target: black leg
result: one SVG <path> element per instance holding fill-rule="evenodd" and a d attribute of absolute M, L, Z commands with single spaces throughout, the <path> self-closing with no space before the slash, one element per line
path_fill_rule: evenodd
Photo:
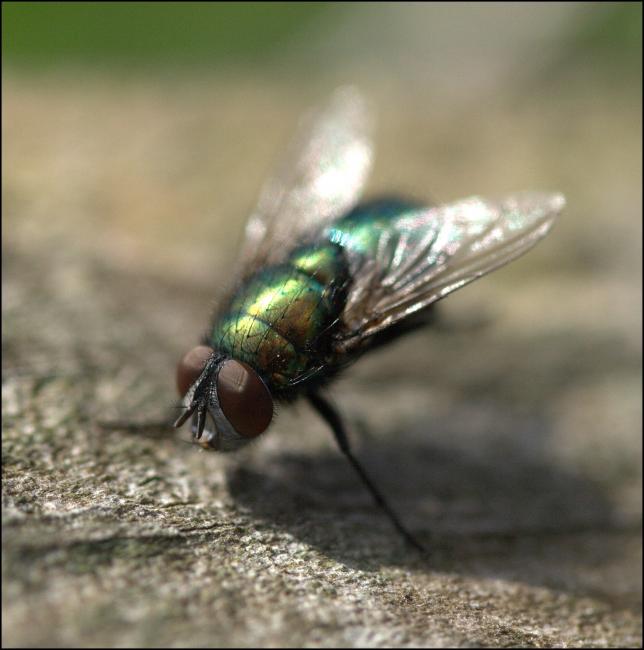
<path fill-rule="evenodd" d="M 137 422 L 128 420 L 97 420 L 96 423 L 99 428 L 105 431 L 118 430 L 145 435 L 158 434 L 159 437 L 168 435 L 174 431 L 173 424 L 173 420 L 177 418 L 175 413 L 168 413 L 167 417 L 163 419 L 142 421 Z"/>
<path fill-rule="evenodd" d="M 387 502 L 385 498 L 366 473 L 364 469 L 352 453 L 345 427 L 338 412 L 329 401 L 316 392 L 310 392 L 308 396 L 310 403 L 331 428 L 340 449 L 354 468 L 373 497 L 376 503 L 384 512 L 398 531 L 409 544 L 424 554 L 429 553 L 413 536 L 405 527 Z"/>
<path fill-rule="evenodd" d="M 95 420 L 96 423 L 99 428 L 106 431 L 117 430 L 125 431 L 129 433 L 152 434 L 157 434 L 161 437 L 174 433 L 175 427 L 179 426 L 192 415 L 193 411 L 187 411 L 180 403 L 176 407 L 172 408 L 168 407 L 159 413 L 159 418 L 140 421 L 127 420 L 123 419 L 107 420 Z"/>

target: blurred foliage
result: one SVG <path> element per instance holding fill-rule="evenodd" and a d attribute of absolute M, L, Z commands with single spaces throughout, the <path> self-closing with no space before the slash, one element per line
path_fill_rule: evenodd
<path fill-rule="evenodd" d="M 414 32 L 391 23 L 399 10 L 403 15 L 411 8 L 404 3 L 382 12 L 373 11 L 375 3 L 295 2 L 2 2 L 2 46 L 4 60 L 10 64 L 41 68 L 64 65 L 114 66 L 124 71 L 143 67 L 161 70 L 176 67 L 249 66 L 296 64 L 303 50 L 288 50 L 288 42 L 299 37 L 307 48 L 307 34 L 318 35 L 328 43 L 333 41 L 334 28 L 339 28 L 347 20 L 359 30 L 368 22 L 374 37 L 373 51 L 364 52 L 358 48 L 340 55 L 345 59 L 363 57 L 368 65 L 374 65 L 373 53 L 377 50 L 381 59 L 388 60 L 382 40 L 376 35 L 385 32 L 396 41 L 390 47 L 413 52 L 413 40 L 426 37 L 422 29 Z M 642 36 L 642 3 L 604 3 L 576 3 L 566 17 L 547 75 L 552 79 L 574 77 L 581 68 L 592 74 L 633 84 L 633 76 L 641 76 Z M 307 70 L 317 64 L 331 67 L 340 65 L 340 61 L 319 60 L 307 58 Z M 427 21 L 446 8 L 428 3 L 425 10 Z M 393 74 L 391 69 L 381 69 L 382 75 Z M 525 12 L 535 11 L 527 5 Z"/>
<path fill-rule="evenodd" d="M 576 22 L 567 42 L 563 44 L 564 59 L 571 65 L 592 63 L 601 71 L 622 76 L 641 70 L 642 60 L 642 3 L 599 3 L 590 7 L 592 10 L 585 12 L 582 20 Z"/>
<path fill-rule="evenodd" d="M 188 63 L 210 63 L 222 60 L 253 63 L 261 62 L 263 56 L 279 46 L 284 39 L 324 12 L 326 3 L 319 2 L 89 2 L 2 2 L 2 55 L 10 62 L 41 66 L 65 63 L 162 65 Z"/>

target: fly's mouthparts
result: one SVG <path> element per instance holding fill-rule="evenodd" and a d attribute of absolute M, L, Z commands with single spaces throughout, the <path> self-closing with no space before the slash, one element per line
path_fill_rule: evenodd
<path fill-rule="evenodd" d="M 188 419 L 192 414 L 196 408 L 196 405 L 192 405 L 186 409 L 176 420 L 173 425 L 174 428 L 178 428 L 182 426 Z"/>
<path fill-rule="evenodd" d="M 204 404 L 197 411 L 197 416 L 196 431 L 194 434 L 195 439 L 198 440 L 202 437 L 206 422 L 207 410 Z"/>

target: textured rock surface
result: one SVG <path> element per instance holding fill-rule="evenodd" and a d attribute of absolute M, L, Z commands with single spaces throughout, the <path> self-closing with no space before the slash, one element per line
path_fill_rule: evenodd
<path fill-rule="evenodd" d="M 8 78 L 4 83 L 3 156 L 3 645 L 369 645 L 641 646 L 641 107 L 620 98 L 496 99 L 486 106 L 426 115 L 421 100 L 415 109 L 374 92 L 383 108 L 376 173 L 369 187 L 448 199 L 476 192 L 495 195 L 519 188 L 557 189 L 566 192 L 570 206 L 554 234 L 528 257 L 447 299 L 440 325 L 354 366 L 333 393 L 349 417 L 360 456 L 413 530 L 434 548 L 429 562 L 404 548 L 338 454 L 324 428 L 304 404 L 281 414 L 266 440 L 233 458 L 204 453 L 183 442 L 187 435 L 152 426 L 145 432 L 101 428 L 100 421 L 159 419 L 173 405 L 173 364 L 205 327 L 217 288 L 224 285 L 235 239 L 262 180 L 306 102 L 280 90 L 224 83 L 144 84 Z"/>

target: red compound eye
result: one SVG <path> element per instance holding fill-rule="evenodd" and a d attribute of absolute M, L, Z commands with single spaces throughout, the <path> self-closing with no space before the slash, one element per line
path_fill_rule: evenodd
<path fill-rule="evenodd" d="M 182 358 L 177 367 L 176 379 L 177 383 L 177 387 L 180 395 L 183 396 L 200 375 L 204 368 L 207 361 L 213 354 L 213 349 L 208 346 L 201 345 L 193 348 Z"/>
<path fill-rule="evenodd" d="M 271 422 L 273 413 L 273 402 L 271 394 L 261 378 L 251 367 L 244 363 L 229 359 L 223 363 L 218 375 L 217 384 L 217 393 L 220 406 L 226 418 L 237 432 L 243 437 L 254 438 L 267 429 Z"/>

